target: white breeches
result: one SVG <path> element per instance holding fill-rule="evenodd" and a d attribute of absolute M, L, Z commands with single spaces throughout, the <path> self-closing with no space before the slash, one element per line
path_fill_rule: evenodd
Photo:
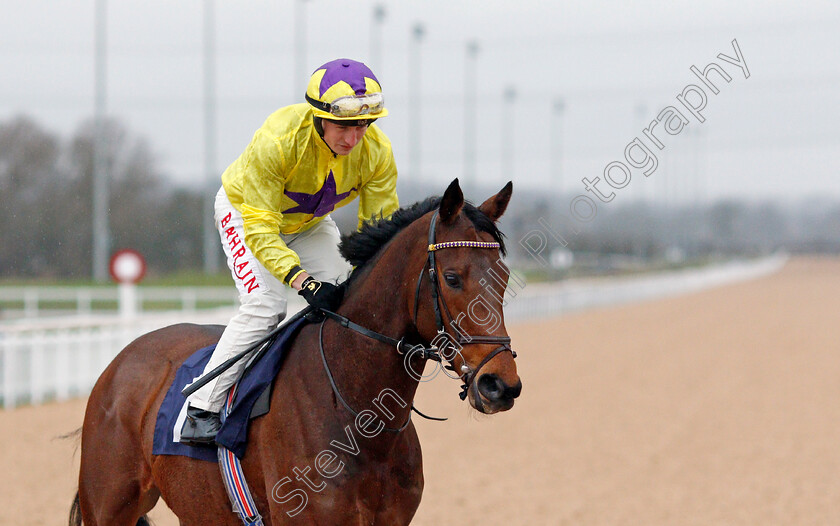
<path fill-rule="evenodd" d="M 231 204 L 223 188 L 217 194 L 215 202 L 215 224 L 219 231 L 227 262 L 239 293 L 240 306 L 237 313 L 229 322 L 210 360 L 205 368 L 205 373 L 241 352 L 268 334 L 286 315 L 286 293 L 295 291 L 272 275 L 255 257 L 244 243 L 243 220 L 241 215 Z M 317 279 L 335 283 L 345 280 L 352 267 L 340 256 L 337 246 L 340 238 L 338 228 L 330 216 L 326 216 L 317 225 L 300 233 L 280 236 L 284 243 L 299 256 L 302 268 Z M 237 380 L 248 362 L 248 358 L 244 358 L 189 397 L 190 406 L 216 412 L 222 408 L 227 392 Z"/>

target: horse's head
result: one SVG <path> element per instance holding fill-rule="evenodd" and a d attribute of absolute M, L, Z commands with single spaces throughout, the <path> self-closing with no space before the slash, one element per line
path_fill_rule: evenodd
<path fill-rule="evenodd" d="M 489 414 L 510 409 L 522 390 L 504 321 L 502 306 L 510 272 L 502 260 L 504 249 L 502 235 L 495 224 L 505 211 L 512 193 L 512 182 L 476 208 L 465 201 L 457 179 L 447 188 L 436 211 L 429 213 L 424 221 L 429 233 L 427 259 L 418 279 L 412 310 L 416 328 L 420 335 L 438 347 L 441 355 L 464 382 L 462 398 L 467 397 L 474 409 Z"/>

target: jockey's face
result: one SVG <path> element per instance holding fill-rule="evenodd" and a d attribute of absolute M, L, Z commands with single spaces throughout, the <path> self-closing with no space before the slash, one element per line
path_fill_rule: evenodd
<path fill-rule="evenodd" d="M 348 155 L 353 149 L 362 139 L 367 130 L 368 126 L 349 126 L 343 125 L 338 121 L 330 121 L 325 119 L 322 121 L 324 133 L 323 139 L 332 150 L 332 151 L 339 155 Z"/>

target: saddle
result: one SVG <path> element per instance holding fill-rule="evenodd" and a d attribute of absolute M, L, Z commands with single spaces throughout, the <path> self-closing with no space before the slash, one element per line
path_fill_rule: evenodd
<path fill-rule="evenodd" d="M 274 379 L 282 366 L 290 344 L 306 320 L 302 318 L 290 324 L 275 336 L 259 360 L 250 363 L 234 388 L 236 394 L 229 403 L 229 410 L 216 437 L 216 443 L 230 450 L 240 459 L 244 456 L 247 445 L 248 422 L 267 413 Z M 215 344 L 198 350 L 180 366 L 165 396 L 157 415 L 153 445 L 153 455 L 176 455 L 214 462 L 218 461 L 216 449 L 212 448 L 182 444 L 177 439 L 186 414 L 186 399 L 180 391 L 201 375 L 212 354 Z"/>

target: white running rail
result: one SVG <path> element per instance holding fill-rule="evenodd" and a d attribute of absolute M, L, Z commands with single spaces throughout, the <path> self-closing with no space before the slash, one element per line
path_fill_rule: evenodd
<path fill-rule="evenodd" d="M 781 269 L 790 257 L 784 254 L 779 254 L 760 259 L 750 260 L 738 260 L 706 267 L 677 270 L 636 276 L 573 280 L 556 283 L 527 285 L 514 296 L 506 294 L 507 303 L 504 308 L 505 319 L 509 321 L 531 320 L 589 308 L 675 296 L 769 275 Z"/>
<path fill-rule="evenodd" d="M 62 400 L 88 394 L 99 376 L 120 350 L 141 334 L 172 324 L 185 321 L 226 324 L 234 310 L 228 308 L 187 315 L 181 312 L 167 315 L 139 316 L 130 322 L 121 320 L 118 316 L 95 316 L 53 319 L 40 319 L 29 322 L 0 326 L 0 395 L 3 407 L 10 408 L 23 404 L 38 404 L 51 400 Z"/>
<path fill-rule="evenodd" d="M 0 319 L 28 318 L 33 319 L 39 316 L 54 314 L 66 315 L 70 314 L 87 315 L 104 310 L 113 310 L 119 299 L 118 286 L 108 287 L 0 287 Z M 235 287 L 148 287 L 140 286 L 136 288 L 138 311 L 157 305 L 163 305 L 170 310 L 175 309 L 191 312 L 204 305 L 237 305 L 238 295 Z"/>
<path fill-rule="evenodd" d="M 23 404 L 38 404 L 51 400 L 61 400 L 87 395 L 102 372 L 116 355 L 136 337 L 161 327 L 182 322 L 226 324 L 234 312 L 234 306 L 215 309 L 196 309 L 186 300 L 187 310 L 140 314 L 129 320 L 116 315 L 80 315 L 69 317 L 45 317 L 8 321 L 0 324 L 0 405 L 8 409 Z M 644 276 L 593 280 L 572 280 L 555 284 L 532 284 L 516 290 L 517 294 L 505 305 L 505 318 L 509 321 L 524 321 L 580 309 L 681 294 L 770 274 L 780 269 L 786 261 L 786 256 L 776 256 L 760 260 L 733 262 L 705 268 L 684 270 Z M 304 305 L 300 298 L 290 295 L 289 313 L 294 312 Z M 168 289 L 169 298 L 179 295 Z"/>

